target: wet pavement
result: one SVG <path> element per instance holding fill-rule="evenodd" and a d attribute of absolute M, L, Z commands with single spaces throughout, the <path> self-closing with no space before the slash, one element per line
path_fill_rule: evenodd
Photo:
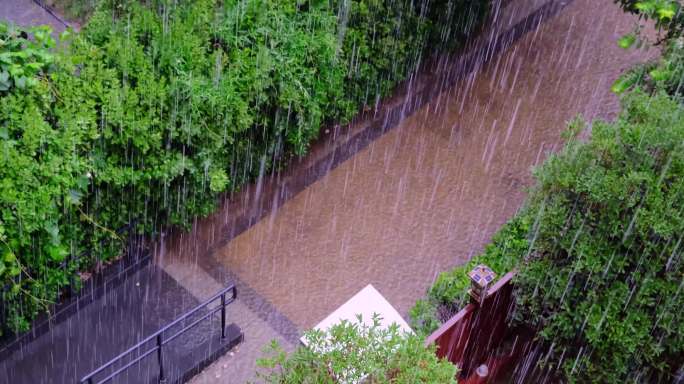
<path fill-rule="evenodd" d="M 415 300 L 422 297 L 439 272 L 457 266 L 482 250 L 496 230 L 518 210 L 524 200 L 524 190 L 531 182 L 531 169 L 562 146 L 561 133 L 570 119 L 581 113 L 586 119 L 613 118 L 620 107 L 617 97 L 610 92 L 610 86 L 623 70 L 654 56 L 656 52 L 625 51 L 615 45 L 618 38 L 632 29 L 634 20 L 609 1 L 576 0 L 572 1 L 515 1 L 500 14 L 500 31 L 527 20 L 526 16 L 546 6 L 548 10 L 528 20 L 534 27 L 507 35 L 517 41 L 483 66 L 476 61 L 474 70 L 452 84 L 449 75 L 439 81 L 416 81 L 403 94 L 386 102 L 386 110 L 400 110 L 398 115 L 385 111 L 342 130 L 331 128 L 329 144 L 315 147 L 311 155 L 293 167 L 306 170 L 269 176 L 226 203 L 223 210 L 196 225 L 194 231 L 182 243 L 195 248 L 199 259 L 212 256 L 268 301 L 301 331 L 310 328 L 370 282 L 406 317 Z M 223 366 L 229 366 L 232 357 L 227 357 L 196 378 L 196 382 L 241 382 L 218 378 Z M 341 142 L 353 142 L 340 154 Z M 421 105 L 413 114 L 410 103 Z M 494 47 L 496 39 L 490 39 L 489 47 Z M 442 90 L 428 89 L 446 84 Z M 375 122 L 382 126 L 373 132 Z M 454 70 L 446 64 L 444 71 Z"/>
<path fill-rule="evenodd" d="M 17 351 L 0 363 L 0 383 L 42 383 L 47 384 L 74 383 L 83 376 L 111 359 L 155 331 L 198 303 L 196 299 L 183 290 L 173 279 L 158 268 L 150 266 L 136 273 L 120 286 L 106 293 L 102 297 L 86 306 L 64 321 L 53 326 L 51 330 Z M 142 369 L 155 373 L 153 364 L 143 364 Z M 135 311 L 121 309 L 136 307 Z M 157 363 L 154 359 L 148 363 Z"/>

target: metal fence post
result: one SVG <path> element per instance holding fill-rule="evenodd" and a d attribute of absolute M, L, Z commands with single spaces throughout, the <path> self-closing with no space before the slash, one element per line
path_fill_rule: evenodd
<path fill-rule="evenodd" d="M 226 327 L 226 308 L 225 291 L 221 296 L 221 338 L 223 341 L 226 337 L 225 329 Z"/>
<path fill-rule="evenodd" d="M 162 343 L 162 337 L 160 333 L 156 338 L 157 344 L 157 352 L 159 368 L 159 377 L 158 382 L 161 384 L 166 383 L 166 380 L 164 374 L 163 360 L 162 351 L 163 344 Z"/>

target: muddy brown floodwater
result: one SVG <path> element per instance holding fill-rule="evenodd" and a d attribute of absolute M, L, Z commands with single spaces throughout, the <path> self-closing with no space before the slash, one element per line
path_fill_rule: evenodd
<path fill-rule="evenodd" d="M 495 231 L 514 214 L 524 201 L 524 188 L 531 183 L 531 168 L 562 146 L 560 135 L 569 119 L 580 113 L 588 119 L 614 117 L 619 101 L 608 89 L 623 70 L 644 59 L 644 52 L 625 51 L 616 46 L 617 38 L 631 29 L 635 20 L 625 15 L 608 0 L 577 0 L 563 10 L 561 14 L 524 38 L 480 71 L 445 92 L 391 130 L 218 250 L 214 256 L 272 303 L 301 329 L 308 329 L 370 282 L 404 315 L 425 292 L 439 272 L 457 266 L 482 250 Z"/>

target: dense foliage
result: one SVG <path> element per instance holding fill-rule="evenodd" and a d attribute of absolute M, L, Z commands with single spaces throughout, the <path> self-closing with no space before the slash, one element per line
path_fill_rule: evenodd
<path fill-rule="evenodd" d="M 47 28 L 21 31 L 2 24 L 0 31 L 0 135 L 4 147 L 0 233 L 4 248 L 0 282 L 3 286 L 2 329 L 26 330 L 28 321 L 51 301 L 76 272 L 96 268 L 120 252 L 122 243 L 113 230 L 136 219 L 138 232 L 153 234 L 170 225 L 187 226 L 195 216 L 211 213 L 221 193 L 238 189 L 243 183 L 274 168 L 292 156 L 303 155 L 323 124 L 348 121 L 363 105 L 372 104 L 410 74 L 433 48 L 426 43 L 441 34 L 456 46 L 485 19 L 488 1 L 443 0 L 419 5 L 407 0 L 382 1 L 378 0 L 312 1 L 289 0 L 167 1 L 102 0 L 83 30 L 56 48 Z M 448 7 L 449 13 L 439 12 L 430 7 Z"/>
<path fill-rule="evenodd" d="M 561 153 L 553 156 L 535 173 L 538 183 L 531 197 L 539 222 L 530 256 L 523 265 L 517 283 L 517 320 L 540 331 L 539 336 L 546 341 L 541 366 L 560 368 L 564 377 L 573 382 L 597 381 L 602 382 L 668 382 L 684 360 L 684 304 L 684 263 L 682 259 L 682 235 L 684 231 L 684 108 L 664 95 L 650 97 L 638 92 L 625 99 L 623 112 L 615 123 L 594 122 L 591 140 L 586 144 L 572 139 Z"/>
<path fill-rule="evenodd" d="M 0 23 L 0 135 L 2 146 L 0 161 L 0 255 L 0 283 L 3 287 L 2 298 L 7 325 L 12 328 L 26 327 L 25 310 L 33 311 L 47 299 L 53 296 L 59 286 L 64 284 L 73 267 L 62 264 L 78 236 L 72 223 L 78 223 L 79 197 L 83 195 L 89 183 L 87 176 L 91 163 L 84 155 L 96 133 L 95 126 L 82 126 L 70 115 L 79 106 L 69 102 L 56 106 L 55 101 L 59 96 L 54 90 L 50 72 L 55 64 L 55 57 L 46 50 L 55 45 L 47 28 L 34 28 L 26 32 Z M 53 124 L 52 117 L 61 116 L 59 125 Z"/>
<path fill-rule="evenodd" d="M 436 357 L 434 348 L 424 348 L 422 338 L 402 333 L 395 323 L 387 329 L 380 326 L 379 318 L 375 317 L 371 325 L 364 324 L 360 317 L 356 323 L 344 321 L 333 326 L 327 331 L 314 330 L 305 335 L 308 347 L 299 347 L 289 355 L 274 342 L 266 351 L 267 357 L 258 360 L 259 369 L 257 376 L 260 382 L 273 384 L 330 383 L 392 383 L 403 384 L 426 383 L 456 383 L 457 368 L 449 362 Z"/>

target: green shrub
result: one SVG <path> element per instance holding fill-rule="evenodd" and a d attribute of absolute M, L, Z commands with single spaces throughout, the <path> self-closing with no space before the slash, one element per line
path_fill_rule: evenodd
<path fill-rule="evenodd" d="M 306 12 L 298 11 L 295 1 L 255 1 L 229 2 L 218 8 L 214 1 L 196 1 L 187 6 L 168 6 L 166 21 L 153 9 L 134 2 L 127 4 L 125 17 L 116 15 L 117 11 L 100 10 L 85 28 L 82 40 L 74 45 L 75 64 L 80 67 L 79 80 L 94 96 L 102 138 L 93 155 L 96 159 L 95 190 L 108 192 L 93 196 L 92 203 L 100 219 L 112 228 L 130 221 L 132 212 L 141 212 L 148 232 L 169 225 L 187 225 L 194 216 L 212 212 L 219 193 L 238 186 L 258 173 L 262 162 L 268 167 L 286 153 L 303 154 L 323 123 L 324 113 L 339 94 L 341 78 L 335 64 L 334 18 L 323 9 L 311 8 Z"/>
<path fill-rule="evenodd" d="M 339 112 L 334 116 L 337 120 L 346 121 L 355 114 L 359 106 L 372 106 L 389 93 L 399 81 L 406 79 L 429 53 L 458 48 L 484 23 L 489 11 L 490 1 L 448 0 L 436 0 L 426 3 L 404 0 L 333 0 L 333 9 L 337 10 L 339 22 L 338 35 L 342 41 L 341 58 L 345 73 L 344 86 L 344 94 L 347 100 L 338 106 Z"/>
<path fill-rule="evenodd" d="M 78 252 L 82 235 L 80 227 L 81 198 L 87 191 L 91 161 L 83 155 L 88 151 L 90 142 L 96 134 L 95 126 L 78 124 L 68 115 L 57 124 L 53 124 L 54 117 L 68 111 L 63 107 L 56 107 L 56 100 L 60 98 L 51 75 L 56 58 L 47 50 L 55 45 L 48 29 L 44 27 L 21 30 L 0 22 L 0 143 L 2 150 L 0 161 L 0 281 L 2 288 L 2 325 L 15 329 L 26 328 L 27 320 L 46 307 L 46 301 L 63 286 L 76 267 L 66 257 L 73 252 Z"/>
<path fill-rule="evenodd" d="M 684 297 L 684 263 L 682 259 L 682 236 L 684 225 L 684 108 L 664 95 L 648 96 L 638 91 L 624 99 L 624 110 L 615 123 L 594 122 L 591 140 L 585 143 L 572 139 L 561 153 L 551 156 L 536 173 L 537 185 L 530 196 L 530 211 L 537 215 L 538 225 L 530 258 L 522 267 L 517 279 L 516 321 L 539 331 L 538 337 L 544 347 L 540 367 L 551 370 L 559 369 L 558 375 L 569 382 L 668 382 L 684 360 Z"/>
<path fill-rule="evenodd" d="M 259 370 L 257 374 L 259 382 L 275 384 L 326 383 L 357 383 L 361 381 L 371 383 L 394 383 L 403 384 L 426 383 L 456 383 L 457 368 L 448 361 L 437 358 L 433 347 L 424 348 L 422 339 L 414 335 L 403 334 L 395 323 L 387 329 L 380 328 L 379 317 L 374 317 L 372 325 L 364 325 L 360 317 L 358 324 L 344 321 L 331 327 L 327 332 L 315 330 L 305 334 L 309 347 L 300 347 L 288 356 L 285 351 L 274 342 L 265 352 L 268 356 L 258 361 Z"/>

